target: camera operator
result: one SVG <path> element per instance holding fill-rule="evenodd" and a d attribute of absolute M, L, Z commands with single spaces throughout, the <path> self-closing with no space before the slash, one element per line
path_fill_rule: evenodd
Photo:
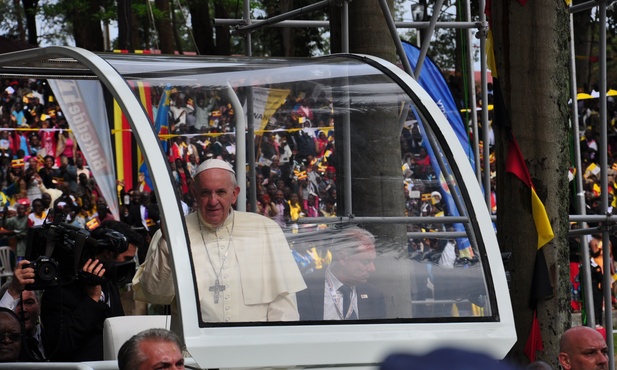
<path fill-rule="evenodd" d="M 134 260 L 137 248 L 135 239 L 125 233 L 120 233 L 112 229 L 118 221 L 104 223 L 104 225 L 91 233 L 90 238 L 97 240 L 98 244 L 92 258 L 87 259 L 76 279 L 56 287 L 47 288 L 43 295 L 41 309 L 42 322 L 46 332 L 48 345 L 45 350 L 50 361 L 95 361 L 103 359 L 103 323 L 106 318 L 124 315 L 115 275 L 110 273 L 119 268 L 120 264 Z M 118 235 L 122 238 L 122 242 L 118 243 Z M 131 268 L 134 274 L 134 263 Z"/>
<path fill-rule="evenodd" d="M 15 311 L 23 322 L 26 346 L 22 350 L 21 359 L 27 361 L 41 361 L 45 360 L 45 354 L 43 342 L 45 336 L 40 321 L 40 301 L 36 292 L 25 290 L 26 285 L 34 283 L 35 272 L 32 268 L 27 266 L 31 263 L 27 260 L 22 260 L 17 265 L 10 281 L 4 284 L 0 290 L 0 307 L 6 308 Z"/>

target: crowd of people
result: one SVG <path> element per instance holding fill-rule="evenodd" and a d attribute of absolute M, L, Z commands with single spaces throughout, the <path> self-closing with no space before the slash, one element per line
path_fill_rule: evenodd
<path fill-rule="evenodd" d="M 103 253 L 109 261 L 136 258 L 140 265 L 148 261 L 147 252 L 151 239 L 160 240 L 158 201 L 141 173 L 136 188 L 128 189 L 118 180 L 118 198 L 121 219 L 116 220 L 108 208 L 75 138 L 47 83 L 43 80 L 5 80 L 1 82 L 0 131 L 0 202 L 2 206 L 1 239 L 15 250 L 17 271 L 24 273 L 18 286 L 8 287 L 7 292 L 16 300 L 15 290 L 22 301 L 26 301 L 24 286 L 31 281 L 29 261 L 17 262 L 25 256 L 29 228 L 60 218 L 69 225 L 94 232 L 98 228 L 117 221 L 133 247 Z M 332 217 L 337 215 L 336 152 L 332 104 L 322 95 L 313 98 L 299 91 L 290 95 L 256 137 L 257 161 L 255 184 L 257 191 L 257 213 L 284 229 L 291 229 L 300 218 Z M 170 168 L 185 215 L 199 213 L 204 201 L 196 197 L 194 179 L 208 160 L 215 158 L 231 164 L 235 163 L 234 111 L 226 100 L 218 94 L 187 87 L 173 89 L 167 120 L 171 135 L 166 144 Z M 401 137 L 401 185 L 405 191 L 405 215 L 431 217 L 449 215 L 429 154 L 423 146 L 419 128 L 414 123 L 404 127 Z M 299 295 L 299 301 L 308 299 L 312 289 L 323 297 L 323 276 L 343 281 L 348 273 L 335 262 L 348 257 L 344 251 L 326 251 L 306 246 L 295 250 L 295 262 L 303 276 L 316 276 L 319 284 Z M 585 110 L 584 133 L 581 143 L 588 213 L 599 212 L 599 194 L 597 128 L 593 123 L 594 114 Z M 327 317 L 356 318 L 353 305 L 337 311 L 333 305 L 328 312 L 307 312 L 308 303 L 293 312 L 309 320 Z M 230 221 L 206 218 L 214 211 L 207 209 L 199 219 L 206 227 L 226 225 L 228 249 L 234 232 L 236 216 Z M 609 141 L 609 180 L 611 196 L 617 167 L 617 138 L 614 134 Z M 372 308 L 361 309 L 362 317 L 385 318 L 383 300 L 377 300 Z M 286 295 L 302 291 L 302 283 L 278 292 L 282 305 L 290 304 Z M 86 273 L 102 276 L 103 264 L 91 261 L 83 265 Z M 214 305 L 222 288 L 216 268 L 213 264 L 210 280 L 217 281 L 209 290 L 216 292 Z M 366 269 L 361 280 L 354 282 L 354 289 L 374 289 L 365 282 L 373 267 Z M 410 241 L 410 252 L 431 247 L 429 238 L 421 243 Z M 374 239 L 368 241 L 358 253 L 375 254 Z M 91 300 L 105 296 L 98 283 L 98 288 L 89 291 Z M 430 221 L 426 225 L 410 226 L 414 232 L 419 227 L 437 231 Z M 206 311 L 203 315 L 225 320 L 228 316 Z M 203 310 L 217 307 L 203 300 Z M 31 345 L 29 354 L 37 359 L 34 349 L 39 345 Z M 281 320 L 295 319 L 282 311 Z M 162 92 L 154 89 L 153 102 Z M 200 235 L 202 226 L 194 216 Z M 29 331 L 36 337 L 36 324 Z M 611 212 L 617 204 L 611 197 Z M 591 251 L 596 255 L 601 247 Z M 255 296 L 256 302 L 265 298 Z M 39 297 L 34 295 L 37 305 Z"/>
<path fill-rule="evenodd" d="M 578 101 L 579 118 L 578 116 L 580 136 L 579 140 L 581 156 L 581 172 L 583 183 L 583 188 L 578 190 L 574 176 L 574 171 L 570 171 L 571 196 L 570 201 L 570 214 L 605 215 L 617 215 L 616 179 L 617 169 L 617 103 L 612 95 L 607 97 L 607 168 L 603 169 L 600 164 L 599 142 L 601 134 L 599 107 L 599 88 L 595 86 L 591 88 L 579 89 L 579 93 L 584 91 L 595 98 Z M 617 286 L 613 285 L 613 296 L 611 304 L 604 305 L 602 291 L 604 270 L 603 259 L 604 251 L 608 250 L 611 256 L 616 255 L 614 249 L 617 244 L 617 233 L 613 232 L 609 233 L 609 247 L 604 249 L 601 231 L 592 234 L 570 238 L 570 250 L 572 310 L 579 313 L 583 308 L 584 287 L 581 264 L 586 263 L 590 264 L 591 275 L 590 284 L 593 300 L 596 324 L 603 325 L 603 308 L 611 309 L 617 305 Z M 608 208 L 604 210 L 601 200 L 602 194 L 601 177 L 606 174 L 608 181 Z M 581 245 L 587 246 L 591 260 L 585 262 L 581 258 Z M 580 210 L 578 204 L 581 194 L 584 198 L 585 210 Z M 614 259 L 611 257 L 610 276 L 615 274 Z M 596 222 L 590 222 L 587 227 L 597 227 L 602 225 Z M 581 228 L 579 224 L 571 223 L 572 229 Z"/>
<path fill-rule="evenodd" d="M 40 225 L 56 203 L 61 203 L 68 223 L 87 228 L 113 217 L 108 209 L 76 140 L 48 84 L 43 80 L 4 80 L 1 87 L 2 105 L 0 109 L 0 194 L 2 205 L 9 204 L 8 217 L 19 212 L 22 204 L 30 226 Z M 331 217 L 337 214 L 334 120 L 332 104 L 322 94 L 312 98 L 309 92 L 292 92 L 256 137 L 257 157 L 256 176 L 257 212 L 275 220 L 281 227 L 287 227 L 303 217 Z M 219 158 L 235 164 L 235 136 L 233 124 L 234 111 L 224 97 L 214 92 L 188 87 L 172 88 L 167 120 L 170 137 L 164 144 L 168 153 L 170 167 L 186 214 L 193 209 L 195 200 L 189 189 L 196 167 L 206 159 Z M 406 127 L 401 138 L 404 187 L 406 198 L 406 214 L 410 216 L 437 216 L 446 212 L 437 180 L 426 151 L 422 146 L 417 127 Z M 154 197 L 144 175 L 140 175 L 134 188 L 125 190 L 123 178 L 118 180 L 121 221 L 145 230 L 150 237 L 156 230 L 158 213 Z M 24 229 L 8 219 L 3 233 Z M 152 101 L 157 103 L 163 91 L 152 87 Z M 149 217 L 139 217 L 136 206 L 147 207 Z M 23 256 L 23 242 L 15 252 Z M 154 106 L 155 118 L 161 108 Z"/>
<path fill-rule="evenodd" d="M 231 124 L 234 112 L 221 96 L 185 89 L 173 90 L 167 120 L 172 137 L 166 142 L 171 172 L 188 221 L 192 216 L 201 235 L 201 228 L 215 232 L 201 238 L 207 246 L 213 245 L 211 235 L 220 236 L 228 250 L 243 254 L 239 246 L 232 243 L 246 237 L 256 243 L 254 225 L 263 223 L 263 247 L 281 249 L 275 254 L 285 273 L 284 278 L 253 268 L 253 273 L 269 277 L 273 286 L 253 286 L 260 278 L 245 282 L 247 289 L 235 291 L 212 264 L 212 276 L 202 276 L 203 280 L 216 281 L 201 297 L 203 317 L 208 321 L 260 319 L 265 316 L 268 321 L 301 319 L 294 294 L 305 289 L 303 274 L 311 273 L 311 288 L 303 296 L 308 299 L 325 288 L 324 282 L 333 280 L 350 289 L 347 293 L 337 293 L 349 298 L 344 308 L 334 304 L 325 312 L 319 310 L 319 302 L 303 305 L 303 320 L 381 318 L 386 316 L 384 299 L 366 280 L 374 269 L 375 248 L 373 236 L 358 234 L 350 246 L 325 252 L 309 246 L 287 259 L 288 243 L 278 229 L 287 229 L 302 217 L 330 217 L 336 215 L 336 170 L 333 159 L 336 154 L 331 108 L 322 96 L 314 100 L 301 93 L 290 95 L 257 138 L 258 162 L 256 179 L 258 219 L 239 212 L 226 219 L 237 196 L 236 186 L 213 176 L 211 163 L 235 163 L 235 138 Z M 15 277 L 6 285 L 1 306 L 17 310 L 32 292 L 25 287 L 35 283 L 35 272 L 26 252 L 29 229 L 60 218 L 67 226 L 88 230 L 101 246 L 81 267 L 80 279 L 69 284 L 46 289 L 44 295 L 31 294 L 35 307 L 29 317 L 40 317 L 52 344 L 43 345 L 42 326 L 33 324 L 25 335 L 38 340 L 25 343 L 24 360 L 80 361 L 101 359 L 101 319 L 123 314 L 116 287 L 101 279 L 107 269 L 136 258 L 141 265 L 135 290 L 167 286 L 158 283 L 168 263 L 156 259 L 156 251 L 163 251 L 157 202 L 142 173 L 135 188 L 127 189 L 118 181 L 119 220 L 114 220 L 59 106 L 45 81 L 33 80 L 21 81 L 4 80 L 3 84 L 0 133 L 6 140 L 1 162 L 3 209 L 2 233 L 16 255 Z M 423 173 L 427 181 L 431 181 L 427 152 L 419 149 L 416 156 L 409 156 L 407 171 Z M 222 291 L 236 300 L 252 303 L 230 311 L 219 312 Z M 114 228 L 128 240 L 122 248 L 102 240 Z M 345 261 L 358 260 L 357 252 L 371 261 L 359 272 L 357 263 L 345 267 Z M 222 210 L 210 205 L 215 197 L 196 195 L 211 191 L 211 184 L 216 184 L 216 199 Z M 357 302 L 357 288 L 364 296 L 368 290 L 374 300 Z M 425 199 L 408 208 L 412 212 L 423 203 L 435 205 L 440 203 Z M 243 268 L 242 258 L 236 257 L 240 265 L 230 265 L 236 272 Z M 147 255 L 148 245 L 155 245 L 153 252 Z M 227 228 L 227 237 L 223 235 L 222 224 Z M 254 295 L 245 297 L 247 291 L 255 291 Z M 336 309 L 346 311 L 337 317 Z M 279 235 L 279 242 L 274 242 L 273 235 Z M 166 288 L 164 295 L 174 291 Z M 157 294 L 150 291 L 149 299 Z"/>

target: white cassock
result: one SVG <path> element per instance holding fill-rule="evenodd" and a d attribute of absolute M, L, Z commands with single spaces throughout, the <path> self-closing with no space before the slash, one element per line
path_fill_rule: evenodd
<path fill-rule="evenodd" d="M 306 287 L 283 232 L 275 222 L 266 217 L 253 213 L 232 211 L 222 226 L 213 228 L 205 223 L 197 212 L 185 216 L 195 274 L 197 281 L 201 315 L 204 322 L 292 321 L 299 319 L 295 294 Z M 141 265 L 133 281 L 133 287 L 136 299 L 158 304 L 171 304 L 175 296 L 172 270 L 170 265 L 168 247 L 159 230 L 152 239 L 145 262 Z M 215 284 L 218 277 L 219 285 Z"/>

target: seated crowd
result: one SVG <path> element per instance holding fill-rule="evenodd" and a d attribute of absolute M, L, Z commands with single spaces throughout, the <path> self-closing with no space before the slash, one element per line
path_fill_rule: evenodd
<path fill-rule="evenodd" d="M 102 319 L 125 314 L 117 290 L 98 279 L 112 265 L 136 260 L 140 264 L 146 260 L 149 245 L 159 229 L 160 218 L 157 199 L 150 188 L 146 174 L 140 174 L 136 186 L 127 190 L 123 181 L 118 181 L 119 220 L 112 214 L 68 124 L 46 83 L 38 80 L 2 81 L 2 103 L 0 107 L 0 194 L 2 207 L 1 241 L 12 248 L 15 256 L 15 276 L 0 292 L 0 306 L 13 309 L 26 318 L 21 357 L 28 360 L 78 361 L 102 359 Z M 313 99 L 300 92 L 290 96 L 255 139 L 258 159 L 255 181 L 257 192 L 256 212 L 276 222 L 282 229 L 291 233 L 299 228 L 297 221 L 302 218 L 335 217 L 337 213 L 334 120 L 330 103 L 321 96 Z M 319 247 L 309 244 L 293 243 L 294 258 L 309 288 L 298 296 L 298 302 L 304 302 L 299 313 L 301 320 L 342 319 L 381 319 L 386 317 L 384 298 L 367 280 L 375 269 L 376 248 L 373 235 L 356 230 L 348 237 L 355 240 L 349 248 Z M 233 109 L 219 95 L 187 89 L 173 91 L 168 119 L 171 136 L 166 142 L 170 169 L 185 215 L 199 210 L 199 202 L 191 188 L 200 165 L 210 159 L 221 159 L 233 165 L 235 161 L 235 135 L 233 131 Z M 73 227 L 90 231 L 95 239 L 101 241 L 118 231 L 128 241 L 121 248 L 101 242 L 96 256 L 83 264 L 83 271 L 96 277 L 83 286 L 66 286 L 54 293 L 54 289 L 46 290 L 44 296 L 24 288 L 34 282 L 34 271 L 25 257 L 29 229 L 58 219 Z M 410 127 L 401 137 L 401 183 L 406 198 L 405 211 L 408 216 L 436 217 L 448 212 L 427 152 Z M 343 299 L 344 310 L 335 305 L 323 308 L 324 281 L 337 280 L 337 291 L 349 283 L 354 286 L 350 296 L 357 299 L 356 286 L 362 297 L 369 293 L 372 299 L 351 304 Z M 38 316 L 48 323 L 46 330 L 54 330 L 52 341 L 61 339 L 62 346 L 43 345 Z M 70 351 L 81 339 L 75 332 L 90 333 L 88 339 L 92 352 Z M 431 248 L 429 239 L 419 243 L 410 242 L 410 253 Z M 71 330 L 52 324 L 60 317 L 70 321 Z M 351 258 L 363 265 L 352 270 L 344 263 Z M 437 230 L 438 226 L 428 222 L 422 229 Z M 83 316 L 70 314 L 76 311 L 89 313 Z M 310 227 L 320 227 L 318 219 Z"/>

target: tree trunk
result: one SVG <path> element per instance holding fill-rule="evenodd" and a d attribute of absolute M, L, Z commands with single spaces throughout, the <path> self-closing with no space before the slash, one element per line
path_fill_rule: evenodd
<path fill-rule="evenodd" d="M 563 0 L 529 1 L 525 7 L 515 1 L 492 1 L 492 24 L 499 85 L 503 96 L 505 112 L 510 119 L 513 134 L 519 144 L 538 196 L 544 204 L 556 238 L 543 247 L 554 291 L 553 299 L 538 302 L 537 311 L 545 350 L 537 353 L 538 358 L 556 365 L 560 335 L 570 326 L 568 236 L 568 191 L 567 170 L 569 166 L 568 127 L 569 110 L 567 104 L 569 92 L 568 63 L 569 15 Z M 537 234 L 532 216 L 530 189 L 512 175 L 504 172 L 509 131 L 504 125 L 508 123 L 497 111 L 495 121 L 497 165 L 497 221 L 498 237 L 502 251 L 514 253 L 505 268 L 512 273 L 511 293 L 518 340 L 509 355 L 509 359 L 522 364 L 528 361 L 523 352 L 531 327 L 533 312 L 529 307 L 533 269 L 537 248 Z"/>
<path fill-rule="evenodd" d="M 131 33 L 133 29 L 131 19 L 131 0 L 118 0 L 117 6 L 118 20 L 118 48 L 121 50 L 126 50 L 133 51 L 133 46 L 131 43 Z"/>
<path fill-rule="evenodd" d="M 73 8 L 69 16 L 71 17 L 73 28 L 73 35 L 77 46 L 92 51 L 104 51 L 104 42 L 103 33 L 100 20 L 96 16 L 100 11 L 101 1 L 93 0 L 85 3 L 87 5 L 83 8 Z"/>
<path fill-rule="evenodd" d="M 13 6 L 14 12 L 13 17 L 15 18 L 17 25 L 17 32 L 21 41 L 26 41 L 26 34 L 25 29 L 23 23 L 23 17 L 21 13 L 21 9 L 20 2 L 19 0 L 13 0 Z"/>
<path fill-rule="evenodd" d="M 294 57 L 294 29 L 289 27 L 281 29 L 282 35 L 283 56 L 288 57 Z M 280 0 L 280 13 L 282 14 L 290 11 L 294 9 L 293 1 L 289 0 Z"/>
<path fill-rule="evenodd" d="M 27 38 L 27 42 L 31 45 L 38 46 L 38 36 L 36 24 L 36 15 L 38 4 L 38 0 L 22 0 L 26 20 Z"/>
<path fill-rule="evenodd" d="M 351 107 L 349 115 L 351 124 L 352 192 L 353 205 L 352 209 L 354 216 L 404 216 L 404 197 L 401 185 L 401 155 L 398 111 L 394 109 L 389 110 L 385 107 L 369 113 L 362 109 L 355 109 Z M 405 225 L 372 225 L 368 224 L 363 226 L 376 236 L 379 258 L 375 261 L 376 267 L 373 281 L 384 294 L 388 311 L 395 317 L 411 317 L 411 276 L 408 265 L 400 262 L 399 258 L 406 253 L 407 241 Z M 349 3 L 349 40 L 350 52 L 374 55 L 394 63 L 396 62 L 396 51 L 378 2 L 373 0 L 358 0 Z M 344 142 L 340 127 L 345 123 L 345 117 L 341 115 L 335 119 L 337 153 L 344 153 Z M 344 189 L 338 187 L 337 192 L 337 205 L 340 214 L 345 210 Z M 340 9 L 333 8 L 333 13 L 331 30 L 340 29 Z M 344 182 L 342 156 L 338 156 L 337 178 Z M 406 279 L 400 279 L 402 283 L 398 285 L 392 284 L 391 279 L 393 275 L 410 277 Z M 332 39 L 332 50 L 340 49 L 340 40 Z M 408 304 L 400 304 L 401 297 L 408 297 Z M 393 9 L 393 1 L 388 1 L 390 9 Z M 397 259 L 399 263 L 393 264 L 388 262 Z M 400 269 L 393 273 L 392 268 Z M 398 300 L 399 304 L 390 304 Z"/>
<path fill-rule="evenodd" d="M 175 49 L 174 42 L 174 33 L 172 27 L 169 0 L 155 0 L 155 4 L 157 8 L 163 14 L 161 18 L 155 19 L 156 28 L 158 32 L 159 40 L 159 46 L 162 54 L 174 54 Z"/>
<path fill-rule="evenodd" d="M 449 82 L 450 88 L 458 108 L 461 109 L 471 107 L 475 107 L 475 103 L 472 98 L 472 92 L 470 88 L 465 88 L 470 85 L 464 79 L 470 74 L 474 74 L 474 66 L 468 63 L 467 54 L 469 50 L 473 54 L 474 47 L 467 38 L 468 29 L 455 29 L 456 38 L 455 57 L 455 74 L 451 76 Z M 466 17 L 467 11 L 467 2 L 459 0 L 460 5 L 456 6 L 456 21 L 469 21 Z"/>
<path fill-rule="evenodd" d="M 209 1 L 193 0 L 188 2 L 188 5 L 191 16 L 191 23 L 198 54 L 202 55 L 213 54 L 215 49 L 213 29 L 209 13 Z"/>
<path fill-rule="evenodd" d="M 226 26 L 220 26 L 215 28 L 216 34 L 216 47 L 215 54 L 220 55 L 231 55 L 231 37 L 230 28 Z M 224 3 L 220 0 L 215 1 L 215 18 L 228 18 L 229 16 Z"/>
<path fill-rule="evenodd" d="M 396 63 L 396 50 L 378 1 L 372 0 L 357 0 L 349 3 L 349 41 L 350 51 L 354 53 L 368 54 L 377 56 L 393 63 Z M 392 13 L 394 7 L 394 0 L 388 0 L 388 5 Z"/>
<path fill-rule="evenodd" d="M 184 52 L 181 37 L 180 39 L 179 31 L 180 27 L 178 23 L 178 20 L 176 16 L 176 10 L 173 1 L 170 5 L 170 11 L 171 19 L 172 23 L 173 37 L 175 44 L 175 48 L 174 53 L 176 52 L 181 55 L 185 53 Z"/>

